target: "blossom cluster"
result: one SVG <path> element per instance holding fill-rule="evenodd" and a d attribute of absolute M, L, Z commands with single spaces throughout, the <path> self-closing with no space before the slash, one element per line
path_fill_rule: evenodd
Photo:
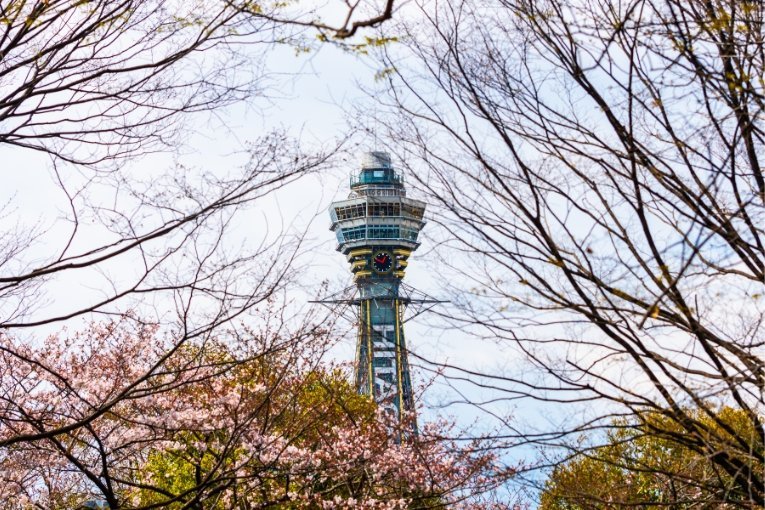
<path fill-rule="evenodd" d="M 310 359 L 315 352 L 296 343 L 289 348 L 263 349 L 264 345 L 285 345 L 289 342 L 255 342 L 248 352 L 221 339 L 182 343 L 164 339 L 154 326 L 129 327 L 125 320 L 93 325 L 74 336 L 55 335 L 34 347 L 0 335 L 0 390 L 5 398 L 0 417 L 0 506 L 11 509 L 44 508 L 74 508 L 88 500 L 101 500 L 116 508 L 180 508 L 192 501 L 211 509 L 280 505 L 292 508 L 352 508 L 387 509 L 475 505 L 473 496 L 499 485 L 513 473 L 495 468 L 498 460 L 484 448 L 461 448 L 437 437 L 444 424 L 424 426 L 420 435 L 401 433 L 412 428 L 392 421 L 366 397 L 357 394 L 343 371 Z"/>

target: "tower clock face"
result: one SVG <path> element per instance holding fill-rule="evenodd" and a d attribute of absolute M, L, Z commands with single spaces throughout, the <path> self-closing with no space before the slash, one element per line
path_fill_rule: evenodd
<path fill-rule="evenodd" d="M 375 270 L 379 273 L 385 273 L 389 272 L 392 266 L 392 259 L 389 253 L 384 251 L 379 251 L 373 256 L 372 261 L 372 265 Z"/>

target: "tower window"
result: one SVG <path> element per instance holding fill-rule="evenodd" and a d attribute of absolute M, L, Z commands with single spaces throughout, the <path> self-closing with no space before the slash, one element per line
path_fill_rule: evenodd
<path fill-rule="evenodd" d="M 370 202 L 368 205 L 368 216 L 373 217 L 400 216 L 401 210 L 399 202 L 377 202 L 379 203 Z"/>
<path fill-rule="evenodd" d="M 417 230 L 402 228 L 401 231 L 401 238 L 404 239 L 411 241 L 417 241 L 418 235 L 419 232 Z"/>
<path fill-rule="evenodd" d="M 372 239 L 394 239 L 399 238 L 399 226 L 395 225 L 375 225 L 369 227 L 368 237 Z"/>
<path fill-rule="evenodd" d="M 408 204 L 404 204 L 403 207 L 404 215 L 408 217 L 420 220 L 424 217 L 424 208 L 414 206 Z"/>
<path fill-rule="evenodd" d="M 356 227 L 341 229 L 342 236 L 344 241 L 350 241 L 365 238 L 366 234 L 366 226 L 360 226 Z M 340 239 L 339 235 L 338 237 L 339 241 Z"/>
<path fill-rule="evenodd" d="M 339 221 L 343 220 L 356 218 L 360 217 L 364 217 L 366 214 L 366 207 L 364 203 L 359 203 L 348 206 L 338 207 L 335 210 L 336 216 Z"/>

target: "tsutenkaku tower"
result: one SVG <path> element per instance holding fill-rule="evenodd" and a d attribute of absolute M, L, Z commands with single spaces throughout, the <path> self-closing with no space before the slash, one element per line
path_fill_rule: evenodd
<path fill-rule="evenodd" d="M 360 171 L 350 178 L 350 193 L 348 199 L 331 204 L 330 211 L 332 222 L 331 230 L 336 233 L 339 251 L 346 256 L 354 276 L 356 299 L 340 301 L 358 306 L 358 335 L 355 374 L 355 382 L 359 393 L 372 396 L 379 405 L 400 418 L 404 412 L 412 411 L 414 406 L 406 343 L 402 324 L 404 307 L 412 303 L 411 290 L 402 283 L 409 255 L 419 246 L 418 235 L 424 224 L 425 203 L 406 197 L 402 174 L 392 168 L 390 156 L 383 152 L 370 152 L 363 155 Z M 415 300 L 421 303 L 437 301 L 429 300 Z"/>

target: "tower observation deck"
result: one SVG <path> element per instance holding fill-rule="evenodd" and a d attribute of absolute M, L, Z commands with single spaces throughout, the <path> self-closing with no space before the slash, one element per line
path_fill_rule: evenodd
<path fill-rule="evenodd" d="M 403 327 L 405 307 L 415 301 L 420 304 L 437 303 L 438 301 L 426 299 L 413 299 L 413 289 L 402 283 L 409 256 L 419 245 L 418 236 L 425 223 L 423 219 L 425 208 L 424 202 L 407 198 L 402 175 L 392 167 L 390 156 L 383 152 L 371 152 L 363 154 L 361 168 L 350 180 L 350 193 L 348 199 L 332 203 L 330 207 L 331 229 L 337 236 L 337 250 L 347 257 L 354 278 L 353 299 L 327 300 L 323 302 L 344 302 L 358 307 L 358 330 L 355 372 L 355 383 L 359 393 L 369 395 L 383 408 L 399 418 L 414 409 L 412 386 Z"/>

